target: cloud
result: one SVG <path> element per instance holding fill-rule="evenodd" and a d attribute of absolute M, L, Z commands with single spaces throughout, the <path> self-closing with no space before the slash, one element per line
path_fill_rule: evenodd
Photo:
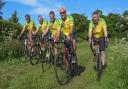
<path fill-rule="evenodd" d="M 38 7 L 34 9 L 29 12 L 29 14 L 34 15 L 43 15 L 48 16 L 48 15 L 50 11 L 54 11 L 57 16 L 59 13 L 57 8 L 53 8 L 43 7 Z"/>
<path fill-rule="evenodd" d="M 48 14 L 50 10 L 49 8 L 39 7 L 38 7 L 34 9 L 29 12 L 29 14 L 30 14 L 34 15 L 35 14 L 48 15 Z"/>
<path fill-rule="evenodd" d="M 54 3 L 48 0 L 41 0 L 43 1 L 39 3 L 42 5 L 37 6 L 28 13 L 33 15 L 36 14 L 46 15 L 44 16 L 48 15 L 49 12 L 52 11 L 56 12 L 56 15 L 60 14 L 58 12 L 58 11 L 60 7 L 61 6 L 63 5 L 59 2 L 55 2 L 54 0 Z"/>
<path fill-rule="evenodd" d="M 51 10 L 55 12 L 57 13 L 55 14 L 59 14 L 58 11 L 59 9 L 62 5 L 62 3 L 57 1 L 45 0 L 9 0 L 7 1 L 19 3 L 25 5 L 31 6 L 32 8 L 28 13 L 32 15 L 36 15 L 40 14 L 41 15 L 46 15 L 44 16 L 48 15 L 49 11 L 51 11 Z"/>
<path fill-rule="evenodd" d="M 7 1 L 15 2 L 26 5 L 33 6 L 40 6 L 42 4 L 37 1 L 39 0 L 9 0 Z"/>

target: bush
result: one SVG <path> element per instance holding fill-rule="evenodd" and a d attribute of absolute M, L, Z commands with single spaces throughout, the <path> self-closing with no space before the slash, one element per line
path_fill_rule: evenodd
<path fill-rule="evenodd" d="M 22 28 L 22 26 L 21 25 L 17 23 L 13 23 L 5 20 L 0 20 L 0 41 L 3 41 L 5 37 L 6 39 L 8 35 L 9 37 L 11 34 L 12 38 L 16 38 L 17 36 L 20 32 Z"/>
<path fill-rule="evenodd" d="M 18 41 L 14 41 L 10 43 L 0 43 L 0 61 L 5 61 L 5 59 L 8 60 L 6 59 L 14 58 L 18 58 L 19 56 L 19 45 Z"/>

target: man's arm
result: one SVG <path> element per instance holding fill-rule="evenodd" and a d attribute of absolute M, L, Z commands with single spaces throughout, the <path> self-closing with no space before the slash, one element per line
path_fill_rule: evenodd
<path fill-rule="evenodd" d="M 29 33 L 29 37 L 30 37 L 32 33 L 32 29 L 30 29 Z"/>
<path fill-rule="evenodd" d="M 22 35 L 25 31 L 25 26 L 24 26 L 20 34 L 20 38 Z"/>
<path fill-rule="evenodd" d="M 48 33 L 49 27 L 50 26 L 45 26 L 44 31 L 42 34 L 43 37 Z"/>
<path fill-rule="evenodd" d="M 103 20 L 103 28 L 105 40 L 106 42 L 108 39 L 108 35 L 107 28 L 105 20 Z"/>
<path fill-rule="evenodd" d="M 93 29 L 89 28 L 88 34 L 89 40 L 88 38 L 89 42 L 90 43 L 91 43 L 92 35 L 92 30 Z"/>
<path fill-rule="evenodd" d="M 38 27 L 36 30 L 35 34 L 37 35 L 39 31 L 41 28 L 41 26 L 39 24 Z"/>
<path fill-rule="evenodd" d="M 92 35 L 93 25 L 91 21 L 90 20 L 89 26 L 88 35 L 88 40 L 90 44 L 92 39 Z"/>
<path fill-rule="evenodd" d="M 108 34 L 106 26 L 104 29 L 104 35 L 106 42 L 108 38 Z"/>
<path fill-rule="evenodd" d="M 71 25 L 70 23 L 70 36 L 73 32 L 74 26 L 73 22 Z"/>

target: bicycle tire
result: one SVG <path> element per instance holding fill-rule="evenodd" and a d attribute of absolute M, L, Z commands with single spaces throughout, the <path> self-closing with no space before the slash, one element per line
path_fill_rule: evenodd
<path fill-rule="evenodd" d="M 52 59 L 53 61 L 52 51 L 51 53 L 51 48 L 46 48 L 44 52 L 43 50 L 42 57 L 42 67 L 44 71 L 47 70 L 49 70 L 52 63 L 53 63 Z"/>
<path fill-rule="evenodd" d="M 70 74 L 75 75 L 76 74 L 78 70 L 77 69 L 77 57 L 76 52 L 75 54 L 71 54 L 71 69 L 72 73 Z M 72 60 L 74 57 L 76 62 L 74 62 L 76 63 L 72 62 Z"/>
<path fill-rule="evenodd" d="M 55 62 L 54 62 L 55 77 L 57 81 L 59 84 L 66 84 L 69 81 L 69 74 L 67 72 L 69 72 L 69 67 L 67 67 L 65 66 L 65 63 L 64 63 L 64 54 L 61 52 L 60 53 L 57 53 L 56 57 L 55 57 Z M 65 67 L 66 67 L 66 68 Z M 62 75 L 61 75 L 62 74 Z"/>
<path fill-rule="evenodd" d="M 27 46 L 25 49 L 25 45 L 22 43 L 20 43 L 19 52 L 19 60 L 22 61 L 23 60 L 22 57 L 27 56 L 28 56 L 28 51 Z M 27 49 L 27 50 L 26 51 L 26 49 Z"/>
<path fill-rule="evenodd" d="M 38 63 L 41 58 L 41 50 L 39 46 L 40 45 L 33 45 L 30 50 L 29 53 L 29 60 L 32 65 L 34 65 Z"/>
<path fill-rule="evenodd" d="M 97 79 L 99 82 L 101 78 L 102 68 L 102 64 L 100 58 L 100 54 L 98 52 L 97 57 Z"/>

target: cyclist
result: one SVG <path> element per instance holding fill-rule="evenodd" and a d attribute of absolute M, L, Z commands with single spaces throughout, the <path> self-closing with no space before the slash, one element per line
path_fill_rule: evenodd
<path fill-rule="evenodd" d="M 19 37 L 20 38 L 25 31 L 26 31 L 29 41 L 29 43 L 30 47 L 29 45 L 30 49 L 33 44 L 33 41 L 34 37 L 33 39 L 33 34 L 35 34 L 36 27 L 34 23 L 35 22 L 31 20 L 30 15 L 26 14 L 28 15 L 25 15 L 26 22 L 25 23 Z"/>
<path fill-rule="evenodd" d="M 43 36 L 47 36 L 47 30 L 48 22 L 47 21 L 43 19 L 41 15 L 38 16 L 38 20 L 39 22 L 38 27 L 36 31 L 36 35 L 37 34 L 42 37 L 41 38 L 45 37 Z M 40 42 L 41 47 L 42 47 L 42 43 L 43 41 Z"/>
<path fill-rule="evenodd" d="M 89 30 L 88 34 L 89 38 L 89 42 L 91 45 L 90 46 L 92 51 L 94 55 L 94 59 L 96 56 L 96 54 L 94 50 L 94 43 L 95 45 L 94 40 L 97 39 L 100 45 L 100 49 L 101 57 L 100 56 L 103 68 L 105 67 L 105 42 L 108 41 L 108 35 L 106 23 L 104 19 L 102 18 L 100 18 L 99 13 L 95 11 L 95 12 L 92 13 L 92 19 L 89 24 Z"/>
<path fill-rule="evenodd" d="M 49 29 L 50 32 L 51 32 L 51 37 L 53 38 L 54 42 L 56 42 L 58 40 L 59 37 L 59 30 L 60 30 L 60 26 L 59 26 L 59 20 L 55 18 L 55 14 L 54 11 L 51 11 L 49 12 L 50 22 L 48 23 L 48 26 L 47 29 Z M 55 56 L 57 52 L 57 49 L 53 46 L 53 50 L 54 52 L 53 52 Z M 47 30 L 48 31 L 48 30 Z"/>
<path fill-rule="evenodd" d="M 61 16 L 60 24 L 62 25 L 62 32 L 71 43 L 73 45 L 71 45 L 74 51 L 75 54 L 76 48 L 76 43 L 75 34 L 73 34 L 74 24 L 74 20 L 72 16 L 71 15 L 67 15 L 66 11 L 64 7 L 61 7 L 59 11 Z M 75 63 L 76 61 L 77 60 L 72 60 L 72 63 Z"/>

